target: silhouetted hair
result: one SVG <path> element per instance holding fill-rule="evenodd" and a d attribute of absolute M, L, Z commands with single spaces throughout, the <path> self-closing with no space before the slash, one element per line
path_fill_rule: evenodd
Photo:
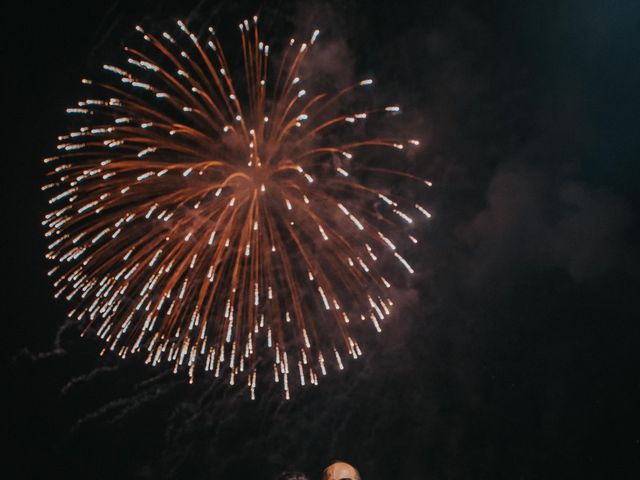
<path fill-rule="evenodd" d="M 309 480 L 309 478 L 304 473 L 298 472 L 283 472 L 276 477 L 276 480 Z"/>

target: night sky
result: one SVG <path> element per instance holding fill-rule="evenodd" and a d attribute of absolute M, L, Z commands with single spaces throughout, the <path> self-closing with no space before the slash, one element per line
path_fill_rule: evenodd
<path fill-rule="evenodd" d="M 284 470 L 301 470 L 315 480 L 333 459 L 344 459 L 359 468 L 363 479 L 445 479 L 640 478 L 640 369 L 638 180 L 640 153 L 640 3 L 631 0 L 483 1 L 298 1 L 233 2 L 160 0 L 23 3 L 5 19 L 3 51 L 5 110 L 2 181 L 4 281 L 2 309 L 5 375 L 5 450 L 11 478 L 271 479 Z M 435 217 L 421 232 L 422 243 L 411 259 L 418 273 L 383 335 L 368 338 L 365 357 L 285 403 L 278 391 L 265 391 L 256 402 L 226 386 L 187 385 L 184 376 L 162 375 L 139 362 L 98 356 L 101 344 L 92 338 L 79 339 L 76 328 L 61 329 L 67 305 L 52 298 L 41 220 L 48 208 L 42 159 L 55 151 L 56 136 L 69 130 L 65 108 L 84 97 L 79 78 L 98 72 L 103 63 L 118 61 L 136 23 L 159 30 L 179 18 L 228 30 L 224 44 L 237 42 L 236 23 L 260 9 L 269 37 L 283 38 L 318 27 L 324 30 L 318 48 L 332 47 L 331 75 L 377 78 L 376 95 L 405 106 L 401 121 L 424 140 L 420 153 L 410 159 L 413 171 L 434 180 L 427 202 Z"/>

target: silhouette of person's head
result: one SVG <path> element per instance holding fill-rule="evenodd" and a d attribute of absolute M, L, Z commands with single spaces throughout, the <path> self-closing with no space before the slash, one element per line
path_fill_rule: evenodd
<path fill-rule="evenodd" d="M 332 464 L 324 470 L 322 480 L 362 480 L 357 470 L 352 466 L 346 463 L 337 461 Z"/>
<path fill-rule="evenodd" d="M 298 472 L 284 472 L 282 473 L 276 477 L 276 480 L 309 480 L 309 479 L 304 473 Z"/>

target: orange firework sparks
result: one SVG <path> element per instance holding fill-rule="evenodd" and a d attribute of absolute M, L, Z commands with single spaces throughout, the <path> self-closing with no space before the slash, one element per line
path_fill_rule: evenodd
<path fill-rule="evenodd" d="M 373 115 L 391 115 L 400 111 L 397 105 L 341 114 L 342 98 L 373 83 L 369 78 L 335 92 L 306 93 L 299 73 L 318 32 L 302 45 L 291 40 L 276 69 L 269 70 L 269 46 L 260 39 L 256 17 L 240 24 L 245 76 L 235 82 L 213 28 L 203 41 L 179 21 L 180 33 L 155 36 L 136 26 L 147 43 L 146 49 L 127 48 L 127 67 L 103 66 L 119 80 L 114 84 L 82 80 L 102 93 L 66 111 L 88 118 L 86 125 L 60 138 L 59 155 L 45 160 L 56 164 L 44 189 L 56 190 L 49 203 L 56 206 L 43 220 L 51 240 L 47 257 L 58 263 L 48 274 L 55 277 L 56 297 L 63 296 L 75 306 L 68 314 L 105 341 L 105 347 L 122 357 L 142 351 L 148 364 L 172 363 L 176 372 L 184 364 L 192 382 L 197 364 L 216 376 L 227 375 L 230 384 L 245 382 L 254 397 L 258 372 L 268 372 L 289 397 L 292 377 L 302 385 L 315 384 L 331 365 L 342 370 L 345 356 L 356 358 L 363 353 L 353 331 L 355 323 L 369 322 L 379 331 L 393 304 L 391 283 L 380 273 L 385 256 L 413 275 L 413 269 L 396 248 L 408 237 L 401 225 L 413 224 L 413 213 L 431 217 L 422 206 L 367 185 L 357 174 L 384 179 L 397 176 L 429 186 L 429 182 L 396 170 L 367 166 L 356 157 L 371 148 L 404 149 L 418 144 L 417 140 L 389 138 L 356 138 L 355 126 Z"/>

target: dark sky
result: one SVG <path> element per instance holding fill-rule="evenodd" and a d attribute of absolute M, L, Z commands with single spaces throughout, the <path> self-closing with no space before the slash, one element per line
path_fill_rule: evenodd
<path fill-rule="evenodd" d="M 640 472 L 640 369 L 638 179 L 640 155 L 640 3 L 631 0 L 486 1 L 334 1 L 320 2 L 108 1 L 26 3 L 5 19 L 10 23 L 2 45 L 5 85 L 3 186 L 6 299 L 2 302 L 8 406 L 4 409 L 11 478 L 88 478 L 271 479 L 281 470 L 298 468 L 317 480 L 323 467 L 336 457 L 356 464 L 365 479 L 429 479 L 639 478 Z M 41 159 L 55 151 L 56 136 L 66 131 L 64 108 L 81 98 L 80 77 L 119 57 L 119 49 L 138 21 L 150 29 L 179 18 L 232 27 L 259 7 L 274 37 L 320 25 L 346 74 L 376 76 L 380 95 L 407 106 L 403 120 L 426 141 L 420 154 L 412 160 L 415 170 L 436 183 L 427 201 L 435 214 L 413 259 L 419 273 L 395 323 L 380 338 L 371 339 L 365 359 L 287 402 L 267 393 L 256 403 L 226 388 L 188 387 L 180 376 L 155 378 L 147 367 L 96 356 L 100 345 L 91 339 L 78 340 L 75 329 L 60 331 L 66 305 L 54 301 L 43 254 L 46 248 L 39 223 L 47 208 Z"/>

